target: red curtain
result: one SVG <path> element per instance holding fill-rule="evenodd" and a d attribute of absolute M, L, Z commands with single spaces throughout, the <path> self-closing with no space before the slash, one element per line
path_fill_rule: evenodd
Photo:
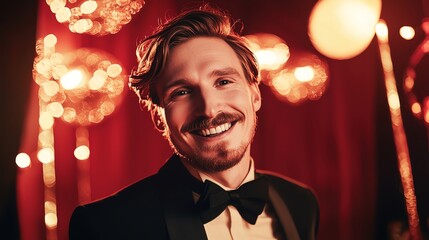
<path fill-rule="evenodd" d="M 258 112 L 259 124 L 251 152 L 258 168 L 274 171 L 293 178 L 311 186 L 318 196 L 321 212 L 319 231 L 319 239 L 374 239 L 376 188 L 375 118 L 377 81 L 380 81 L 377 50 L 373 42 L 366 51 L 351 60 L 339 61 L 326 59 L 330 74 L 327 90 L 320 100 L 293 105 L 278 100 L 268 87 L 261 85 L 264 107 Z M 109 195 L 131 183 L 156 172 L 172 152 L 167 143 L 154 128 L 147 112 L 139 109 L 136 96 L 128 89 L 121 104 L 113 114 L 100 123 L 89 127 L 91 188 L 93 200 Z M 66 26 L 58 23 L 44 0 L 39 1 L 38 38 L 53 33 L 58 37 L 57 50 L 63 52 L 83 47 L 100 49 L 114 55 L 128 72 L 135 66 L 135 49 L 137 41 L 150 34 L 159 20 L 172 15 L 192 2 L 167 0 L 148 1 L 141 11 L 118 34 L 99 37 L 71 33 Z M 207 1 L 229 11 L 234 19 L 241 19 L 244 24 L 243 34 L 266 32 L 278 35 L 288 43 L 292 53 L 300 51 L 307 51 L 317 54 L 309 41 L 306 31 L 309 13 L 315 1 L 269 1 L 243 0 L 239 1 Z M 33 82 L 21 151 L 29 153 L 32 158 L 32 166 L 27 169 L 21 169 L 18 174 L 18 201 L 21 230 L 22 240 L 45 239 L 45 230 L 43 212 L 43 185 L 41 165 L 36 158 L 38 123 L 37 85 Z M 56 190 L 58 213 L 58 239 L 67 239 L 68 223 L 71 213 L 78 203 L 77 190 L 77 162 L 74 156 L 76 126 L 67 124 L 57 118 L 55 125 Z"/>

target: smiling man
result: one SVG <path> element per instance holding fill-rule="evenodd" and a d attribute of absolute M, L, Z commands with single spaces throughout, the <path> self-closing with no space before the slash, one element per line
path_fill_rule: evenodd
<path fill-rule="evenodd" d="M 130 77 L 130 85 L 140 98 L 140 103 L 148 107 L 155 125 L 164 135 L 175 152 L 158 173 L 136 183 L 105 199 L 76 208 L 70 223 L 70 239 L 262 239 L 315 239 L 319 214 L 316 198 L 309 188 L 292 180 L 270 173 L 256 170 L 250 152 L 251 143 L 256 130 L 257 120 L 256 112 L 261 108 L 257 63 L 245 40 L 233 31 L 230 19 L 222 12 L 206 6 L 201 9 L 185 12 L 161 25 L 155 33 L 140 43 L 137 49 L 138 65 Z"/>

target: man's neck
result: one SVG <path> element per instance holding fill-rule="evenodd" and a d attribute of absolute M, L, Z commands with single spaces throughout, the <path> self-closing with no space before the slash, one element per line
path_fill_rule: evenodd
<path fill-rule="evenodd" d="M 246 152 L 243 158 L 239 162 L 239 163 L 232 167 L 226 170 L 219 172 L 214 172 L 206 173 L 208 172 L 203 172 L 191 166 L 186 160 L 182 159 L 182 162 L 191 175 L 203 182 L 202 175 L 206 175 L 207 177 L 212 179 L 226 187 L 232 189 L 237 189 L 241 185 L 248 174 L 251 166 L 251 160 L 250 153 Z"/>

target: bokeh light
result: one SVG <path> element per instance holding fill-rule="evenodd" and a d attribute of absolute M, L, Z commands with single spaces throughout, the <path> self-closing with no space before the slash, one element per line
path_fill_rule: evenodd
<path fill-rule="evenodd" d="M 327 64 L 317 56 L 309 53 L 302 52 L 300 53 L 292 54 L 284 69 L 279 72 L 272 72 L 270 75 L 270 86 L 275 94 L 279 99 L 293 104 L 297 104 L 305 101 L 306 100 L 319 100 L 327 88 L 329 72 L 328 69 Z"/>
<path fill-rule="evenodd" d="M 49 148 L 43 148 L 38 151 L 37 156 L 38 160 L 42 163 L 44 163 L 46 164 L 51 162 L 54 161 L 54 153 L 53 149 Z"/>
<path fill-rule="evenodd" d="M 413 27 L 409 26 L 404 26 L 400 28 L 399 33 L 402 38 L 406 40 L 410 40 L 414 38 L 415 34 L 415 31 Z"/>
<path fill-rule="evenodd" d="M 58 221 L 57 213 L 56 208 L 57 210 L 56 203 L 52 201 L 45 201 L 44 205 L 45 211 L 45 224 L 48 229 L 52 229 L 57 227 Z"/>
<path fill-rule="evenodd" d="M 114 34 L 120 31 L 123 25 L 127 24 L 132 20 L 132 16 L 141 10 L 145 3 L 143 0 L 120 0 L 116 1 L 106 0 L 55 0 L 45 0 L 50 7 L 51 12 L 54 13 L 58 22 L 65 24 L 69 27 L 70 31 L 76 33 L 84 33 L 93 35 L 102 36 L 109 34 Z"/>
<path fill-rule="evenodd" d="M 82 145 L 80 146 L 78 146 L 74 151 L 74 156 L 79 160 L 85 160 L 89 158 L 90 154 L 90 150 L 88 146 Z"/>
<path fill-rule="evenodd" d="M 31 164 L 31 160 L 29 155 L 25 153 L 20 153 L 18 154 L 17 155 L 15 161 L 18 167 L 22 168 L 26 168 L 30 166 Z"/>
<path fill-rule="evenodd" d="M 422 42 L 418 45 L 410 57 L 409 62 L 404 75 L 403 82 L 403 89 L 406 95 L 410 109 L 415 117 L 423 121 L 429 129 L 429 105 L 428 101 L 429 97 L 429 84 L 427 84 L 427 80 L 429 76 L 428 66 L 429 62 L 429 19 L 424 19 L 421 26 L 426 35 Z"/>
<path fill-rule="evenodd" d="M 56 37 L 51 34 L 38 41 L 36 48 L 38 55 L 35 60 L 34 77 L 36 83 L 40 85 L 39 96 L 47 105 L 47 110 L 41 113 L 39 119 L 40 126 L 44 129 L 52 128 L 54 121 L 54 117 L 59 118 L 69 123 L 85 126 L 101 122 L 107 116 L 112 114 L 122 99 L 122 95 L 127 78 L 124 70 L 118 60 L 108 53 L 94 49 L 82 48 L 72 52 L 66 53 L 55 52 L 55 47 Z"/>
<path fill-rule="evenodd" d="M 329 58 L 342 60 L 352 58 L 358 55 L 366 49 L 374 37 L 375 32 L 374 28 L 379 19 L 381 8 L 381 0 L 350 0 L 346 1 L 332 0 L 325 0 L 317 2 L 312 11 L 309 19 L 308 32 L 311 42 L 318 51 Z"/>
<path fill-rule="evenodd" d="M 281 69 L 290 57 L 290 53 L 289 48 L 283 39 L 273 34 L 263 33 L 257 33 L 259 34 L 247 35 L 245 37 L 249 42 L 250 48 L 255 55 L 257 62 L 258 60 L 259 67 L 262 72 L 262 81 L 266 80 L 266 75 L 268 72 L 275 71 Z"/>

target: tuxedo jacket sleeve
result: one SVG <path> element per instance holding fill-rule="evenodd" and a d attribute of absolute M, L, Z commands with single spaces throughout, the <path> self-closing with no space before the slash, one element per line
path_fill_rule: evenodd
<path fill-rule="evenodd" d="M 125 189 L 114 195 L 99 201 L 82 206 L 76 208 L 71 218 L 69 228 L 69 234 L 70 240 L 103 239 L 168 239 L 164 218 L 162 214 L 162 209 L 158 184 L 155 175 L 139 182 Z"/>
<path fill-rule="evenodd" d="M 69 234 L 70 240 L 103 239 L 141 239 L 172 240 L 207 239 L 202 222 L 195 208 L 191 187 L 187 184 L 186 178 L 191 176 L 181 163 L 178 157 L 174 155 L 156 174 L 140 181 L 120 191 L 116 194 L 101 200 L 85 205 L 77 207 L 72 214 L 69 227 Z M 260 174 L 267 176 L 270 182 L 270 200 L 285 230 L 296 228 L 297 235 L 286 234 L 289 240 L 310 240 L 315 239 L 318 217 L 318 207 L 316 199 L 312 191 L 305 187 L 287 179 L 264 172 Z"/>

